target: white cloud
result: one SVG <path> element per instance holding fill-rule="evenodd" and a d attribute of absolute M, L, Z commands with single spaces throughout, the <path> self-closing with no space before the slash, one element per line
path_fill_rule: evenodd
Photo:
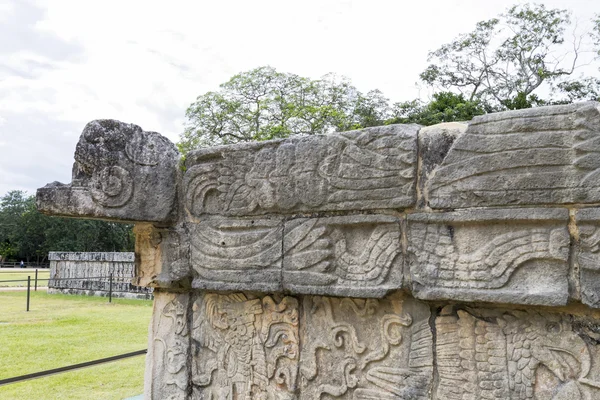
<path fill-rule="evenodd" d="M 199 0 L 162 2 L 145 0 L 105 0 L 101 1 L 37 0 L 33 3 L 39 8 L 35 17 L 19 28 L 31 30 L 33 37 L 54 40 L 0 55 L 0 113 L 6 120 L 0 132 L 4 153 L 20 153 L 23 149 L 4 137 L 25 134 L 15 130 L 32 115 L 47 117 L 43 124 L 33 124 L 27 140 L 40 143 L 35 151 L 45 156 L 44 161 L 32 159 L 31 171 L 42 170 L 50 163 L 64 169 L 55 179 L 68 178 L 72 155 L 78 136 L 85 123 L 96 118 L 113 118 L 135 123 L 146 129 L 160 132 L 175 141 L 182 129 L 186 107 L 200 94 L 215 89 L 234 74 L 262 65 L 271 65 L 279 70 L 316 78 L 330 72 L 348 76 L 363 91 L 378 88 L 394 101 L 409 100 L 423 94 L 415 85 L 419 73 L 425 66 L 428 51 L 471 29 L 477 21 L 494 17 L 517 0 L 482 1 L 478 0 L 410 2 L 387 0 L 307 0 L 292 2 L 276 0 Z M 544 0 L 548 6 L 573 9 L 582 21 L 600 9 L 596 0 Z M 9 15 L 15 15 L 17 1 L 0 0 L 0 22 Z M 28 175 L 32 180 L 10 178 L 12 186 L 21 182 L 32 189 L 45 183 L 42 178 Z M 0 161 L 3 174 L 23 175 L 3 157 Z M 61 45 L 60 53 L 52 47 Z M 24 43 L 32 37 L 23 36 Z"/>

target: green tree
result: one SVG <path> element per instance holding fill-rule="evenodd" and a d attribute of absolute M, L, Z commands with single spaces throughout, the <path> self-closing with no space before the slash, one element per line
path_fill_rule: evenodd
<path fill-rule="evenodd" d="M 277 72 L 273 67 L 260 67 L 236 75 L 220 86 L 220 90 L 199 96 L 186 111 L 187 122 L 185 130 L 180 138 L 179 147 L 184 154 L 192 149 L 212 145 L 283 138 L 296 134 L 315 135 L 383 124 L 390 117 L 389 102 L 379 90 L 373 90 L 363 94 L 354 87 L 348 79 L 329 74 L 318 80 L 313 80 L 293 74 Z"/>
<path fill-rule="evenodd" d="M 95 220 L 82 220 L 47 216 L 42 214 L 37 210 L 34 196 L 27 196 L 23 191 L 12 191 L 0 198 L 0 254 L 1 258 L 21 259 L 40 262 L 45 261 L 49 251 L 132 251 L 134 247 L 134 238 L 131 225 Z"/>
<path fill-rule="evenodd" d="M 485 114 L 486 110 L 485 105 L 477 100 L 466 100 L 462 94 L 457 94 L 450 92 L 441 92 L 433 95 L 433 99 L 428 103 L 424 103 L 419 100 L 398 103 L 394 104 L 393 111 L 393 118 L 387 121 L 387 123 L 414 123 L 426 126 L 445 122 L 462 121 L 469 121 L 475 116 Z"/>
<path fill-rule="evenodd" d="M 570 11 L 558 9 L 549 9 L 539 4 L 515 5 L 499 17 L 477 23 L 475 30 L 459 37 L 429 54 L 430 65 L 421 73 L 420 78 L 431 86 L 461 92 L 469 102 L 478 99 L 495 110 L 526 108 L 546 103 L 534 93 L 543 87 L 559 92 L 568 88 L 559 84 L 572 75 L 578 66 L 582 50 L 583 36 L 573 38 L 570 51 L 565 50 L 567 34 L 571 26 Z"/>
<path fill-rule="evenodd" d="M 0 258 L 15 257 L 19 251 L 19 243 L 17 239 L 17 233 L 20 228 L 21 218 L 26 209 L 26 197 L 23 191 L 15 190 L 9 192 L 0 199 Z"/>

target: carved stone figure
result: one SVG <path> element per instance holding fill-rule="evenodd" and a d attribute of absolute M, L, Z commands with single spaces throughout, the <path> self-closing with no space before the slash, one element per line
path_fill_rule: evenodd
<path fill-rule="evenodd" d="M 173 288 L 190 287 L 191 271 L 189 260 L 189 246 L 186 241 L 186 235 L 182 236 L 180 227 L 175 229 L 158 228 L 150 224 L 137 223 L 133 229 L 136 236 L 136 276 L 132 282 L 138 286 Z"/>
<path fill-rule="evenodd" d="M 253 298 L 241 293 L 226 294 L 202 293 L 194 303 L 194 320 L 192 332 L 193 345 L 192 382 L 194 386 L 194 396 L 199 399 L 280 400 L 294 398 L 297 365 L 299 354 L 298 311 L 298 301 L 291 297 L 283 297 L 279 301 L 269 296 Z"/>
<path fill-rule="evenodd" d="M 580 270 L 581 300 L 583 303 L 600 309 L 600 209 L 594 208 L 592 209 L 584 209 L 577 212 L 577 224 L 579 244 L 579 250 L 577 254 L 577 259 Z"/>
<path fill-rule="evenodd" d="M 179 154 L 174 144 L 158 133 L 143 131 L 139 126 L 112 120 L 96 120 L 87 124 L 83 131 L 76 149 L 72 183 L 68 185 L 55 182 L 37 190 L 37 205 L 39 210 L 47 214 L 111 219 L 115 220 L 134 221 L 168 222 L 174 219 Z"/>
<path fill-rule="evenodd" d="M 590 378 L 591 356 L 586 339 L 592 339 L 573 330 L 572 319 L 569 315 L 541 313 L 535 311 L 454 309 L 450 306 L 444 308 L 436 319 L 437 344 L 436 348 L 439 376 L 437 399 L 444 400 L 506 399 L 516 400 L 533 399 L 553 399 L 590 400 L 600 397 L 600 382 Z"/>
<path fill-rule="evenodd" d="M 196 276 L 192 285 L 196 288 L 233 290 L 240 289 L 245 290 L 249 289 L 266 291 L 281 290 L 282 239 L 283 231 L 283 222 L 279 219 L 256 219 L 250 220 L 228 219 L 204 219 L 198 224 L 190 224 L 189 228 L 192 233 L 191 238 L 191 259 Z"/>
<path fill-rule="evenodd" d="M 150 399 L 169 398 L 173 400 L 179 400 L 186 399 L 189 387 L 188 376 L 189 371 L 187 365 L 190 343 L 190 337 L 188 323 L 188 295 L 179 295 L 154 291 L 154 310 L 146 362 L 146 380 L 153 383 L 145 386 L 145 397 Z"/>

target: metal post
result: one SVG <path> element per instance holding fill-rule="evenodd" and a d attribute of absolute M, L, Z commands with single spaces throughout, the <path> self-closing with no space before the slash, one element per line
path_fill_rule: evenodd
<path fill-rule="evenodd" d="M 35 274 L 35 278 L 34 291 L 37 291 L 38 275 L 38 270 L 36 267 Z"/>
<path fill-rule="evenodd" d="M 31 276 L 28 275 L 27 288 L 27 304 L 26 311 L 28 312 L 30 308 L 30 296 L 31 280 Z"/>
<path fill-rule="evenodd" d="M 109 279 L 109 303 L 112 302 L 112 295 L 113 277 L 113 273 L 111 273 Z"/>

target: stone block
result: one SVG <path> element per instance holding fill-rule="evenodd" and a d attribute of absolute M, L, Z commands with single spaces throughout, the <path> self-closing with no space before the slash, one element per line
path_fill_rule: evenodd
<path fill-rule="evenodd" d="M 295 399 L 300 341 L 298 300 L 294 297 L 255 295 L 236 293 L 227 294 L 202 292 L 197 294 L 193 307 L 192 346 L 192 375 L 193 390 L 192 399 Z"/>
<path fill-rule="evenodd" d="M 282 244 L 283 228 L 282 218 L 242 219 L 208 218 L 198 223 L 192 223 L 188 224 L 191 246 L 191 261 L 194 273 L 193 288 L 221 290 L 242 290 L 281 291 Z"/>
<path fill-rule="evenodd" d="M 598 357 L 597 333 L 600 329 L 597 319 L 560 313 L 551 313 L 534 310 L 522 310 L 468 308 L 445 306 L 435 318 L 437 371 L 439 378 L 435 398 L 441 400 L 486 399 L 510 399 L 579 400 L 600 398 L 600 372 L 597 367 Z"/>
<path fill-rule="evenodd" d="M 418 192 L 420 195 L 418 201 L 418 207 L 426 206 L 425 201 L 427 197 L 425 184 L 432 175 L 438 165 L 442 163 L 455 140 L 466 131 L 468 124 L 460 122 L 450 122 L 433 125 L 421 128 L 418 134 L 419 150 L 419 161 Z"/>
<path fill-rule="evenodd" d="M 145 388 L 144 399 L 149 400 L 157 400 L 168 399 L 179 400 L 188 399 L 188 392 L 190 388 L 189 375 L 189 363 L 191 340 L 188 318 L 189 313 L 188 308 L 190 297 L 189 293 L 183 294 L 177 294 L 156 290 L 154 294 L 153 315 L 150 327 L 148 350 L 146 358 L 145 381 Z"/>
<path fill-rule="evenodd" d="M 568 209 L 496 209 L 492 210 L 469 210 L 445 213 L 409 214 L 408 219 L 408 258 L 413 294 L 419 299 L 434 300 L 482 301 L 502 303 L 552 305 L 563 305 L 567 303 L 569 292 L 569 267 L 568 263 L 570 239 L 568 229 Z"/>
<path fill-rule="evenodd" d="M 432 208 L 461 208 L 500 205 L 539 205 L 600 202 L 600 159 L 597 154 L 600 149 L 600 103 L 589 102 L 560 106 L 544 107 L 490 114 L 476 117 L 470 122 L 467 131 L 456 140 L 444 160 L 435 170 L 426 185 L 427 200 Z"/>
<path fill-rule="evenodd" d="M 176 289 L 189 288 L 192 276 L 188 234 L 181 225 L 170 228 L 160 228 L 148 223 L 139 223 L 134 226 L 134 232 L 136 236 L 135 255 L 136 274 L 133 283 L 138 286 L 157 287 Z"/>
<path fill-rule="evenodd" d="M 169 222 L 175 218 L 179 154 L 174 144 L 158 133 L 143 131 L 139 126 L 112 120 L 97 120 L 88 123 L 84 129 L 76 148 L 72 183 L 67 185 L 55 182 L 37 190 L 37 206 L 41 212 L 52 215 L 125 221 Z"/>
<path fill-rule="evenodd" d="M 428 400 L 432 389 L 433 373 L 433 335 L 429 323 L 430 311 L 428 306 L 413 299 L 396 295 L 383 299 L 363 299 L 304 296 L 301 320 L 302 344 L 300 360 L 300 400 L 327 399 L 367 400 L 372 399 L 399 399 Z"/>
<path fill-rule="evenodd" d="M 136 255 L 132 252 L 58 252 L 52 251 L 48 253 L 48 261 L 77 261 L 104 262 L 102 261 L 111 262 L 129 262 L 133 263 Z"/>
<path fill-rule="evenodd" d="M 240 216 L 273 213 L 290 213 L 301 211 L 391 209 L 411 207 L 415 202 L 417 133 L 420 127 L 416 125 L 392 125 L 323 136 L 310 136 L 263 142 L 214 147 L 191 152 L 186 159 L 187 170 L 184 177 L 185 202 L 188 211 L 194 216 L 213 214 Z"/>
<path fill-rule="evenodd" d="M 285 222 L 285 233 L 283 239 L 283 287 L 293 293 L 324 294 L 329 295 L 363 297 L 382 297 L 391 290 L 402 288 L 402 270 L 403 264 L 399 218 L 385 215 L 355 215 L 349 216 L 314 218 L 300 218 Z"/>
<path fill-rule="evenodd" d="M 581 294 L 581 300 L 583 303 L 593 307 L 600 308 L 600 208 L 578 210 L 576 214 L 576 220 L 578 232 L 579 244 L 577 250 L 577 260 L 580 274 L 579 279 Z"/>

